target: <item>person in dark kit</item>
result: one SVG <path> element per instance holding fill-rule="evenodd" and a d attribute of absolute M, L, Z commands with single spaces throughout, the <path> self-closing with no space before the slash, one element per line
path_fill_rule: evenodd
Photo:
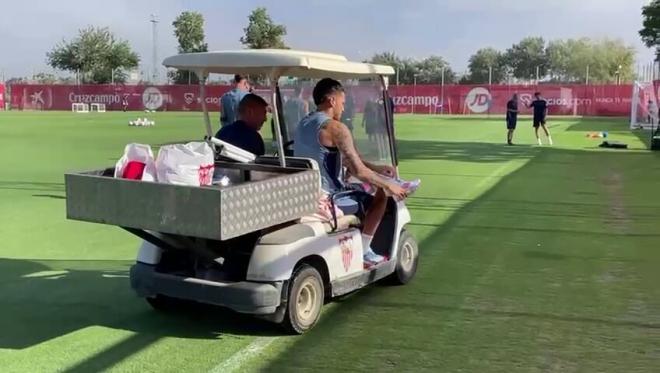
<path fill-rule="evenodd" d="M 352 94 L 347 90 L 345 97 L 346 97 L 344 111 L 342 114 L 341 122 L 345 124 L 349 129 L 352 132 L 354 128 L 353 123 L 354 118 L 355 114 L 355 101 Z"/>
<path fill-rule="evenodd" d="M 364 113 L 363 111 L 362 127 L 364 127 L 369 140 L 375 143 L 378 129 L 379 121 L 379 115 L 378 106 L 377 102 L 371 100 L 367 100 L 365 104 Z"/>
<path fill-rule="evenodd" d="M 261 97 L 255 94 L 248 94 L 243 97 L 238 106 L 238 120 L 221 128 L 217 133 L 215 137 L 259 156 L 265 155 L 265 146 L 262 138 L 259 132 L 267 118 L 268 103 Z"/>
<path fill-rule="evenodd" d="M 535 100 L 530 103 L 528 107 L 533 109 L 533 125 L 538 144 L 542 146 L 542 142 L 540 138 L 538 132 L 540 126 L 547 136 L 549 145 L 553 145 L 552 139 L 546 125 L 546 121 L 548 109 L 547 101 L 541 97 L 540 91 L 534 94 Z"/>
<path fill-rule="evenodd" d="M 658 107 L 656 104 L 653 100 L 649 100 L 648 103 L 647 109 L 648 113 L 648 123 L 653 125 L 652 126 L 656 124 L 658 116 Z"/>
<path fill-rule="evenodd" d="M 518 94 L 513 94 L 512 98 L 507 103 L 506 123 L 507 125 L 507 145 L 513 145 L 512 141 L 514 132 L 516 128 L 517 123 L 518 107 Z"/>
<path fill-rule="evenodd" d="M 126 112 L 128 107 L 128 95 L 124 95 L 122 101 L 122 108 L 123 112 Z"/>

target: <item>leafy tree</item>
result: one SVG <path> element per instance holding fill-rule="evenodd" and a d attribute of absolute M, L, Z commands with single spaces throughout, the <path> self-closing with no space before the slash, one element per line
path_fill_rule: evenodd
<path fill-rule="evenodd" d="M 660 0 L 654 0 L 642 8 L 643 27 L 639 32 L 642 40 L 648 48 L 656 48 L 656 60 L 660 60 Z"/>
<path fill-rule="evenodd" d="M 117 39 L 108 28 L 90 27 L 80 30 L 78 36 L 71 41 L 63 41 L 55 46 L 47 55 L 48 64 L 54 68 L 75 73 L 81 72 L 83 83 L 107 83 L 111 81 L 114 73 L 114 81 L 124 82 L 127 76 L 124 70 L 138 67 L 139 57 L 131 48 L 127 41 Z"/>
<path fill-rule="evenodd" d="M 174 34 L 179 42 L 178 53 L 191 53 L 204 52 L 208 51 L 208 46 L 205 42 L 204 23 L 204 19 L 202 14 L 198 12 L 184 11 L 178 16 L 172 24 L 174 28 Z M 170 79 L 177 84 L 196 84 L 200 81 L 197 75 L 189 71 L 177 70 L 168 73 Z"/>
<path fill-rule="evenodd" d="M 456 75 L 452 70 L 447 62 L 441 56 L 429 56 L 416 64 L 418 77 L 416 82 L 426 84 L 440 84 L 442 81 L 442 76 L 444 72 L 444 79 L 445 83 L 453 83 L 456 79 Z"/>
<path fill-rule="evenodd" d="M 544 77 L 547 73 L 548 66 L 545 51 L 545 42 L 543 38 L 539 37 L 530 37 L 522 39 L 518 44 L 513 45 L 505 54 L 504 60 L 511 71 L 514 77 L 524 80 L 534 80 L 537 76 L 537 69 L 538 67 L 539 77 Z"/>
<path fill-rule="evenodd" d="M 594 40 L 586 38 L 553 41 L 549 43 L 546 52 L 552 81 L 568 83 L 585 82 L 587 75 L 587 66 L 589 70 L 589 81 L 596 83 L 611 83 L 617 81 L 617 73 L 621 81 L 631 81 L 634 77 L 634 67 L 635 51 L 633 47 L 626 45 L 623 41 L 608 39 Z"/>
<path fill-rule="evenodd" d="M 485 48 L 477 51 L 474 55 L 470 57 L 468 68 L 470 73 L 468 79 L 471 83 L 478 84 L 489 83 L 489 76 L 494 84 L 505 82 L 507 70 L 503 54 L 493 48 Z M 492 68 L 492 77 L 491 75 L 491 70 Z"/>
<path fill-rule="evenodd" d="M 456 75 L 446 61 L 441 56 L 431 56 L 420 61 L 409 58 L 404 59 L 400 58 L 393 52 L 383 52 L 373 55 L 367 62 L 392 66 L 398 72 L 400 84 L 413 84 L 415 80 L 419 83 L 430 84 L 440 84 L 442 80 L 442 74 L 444 68 L 445 82 L 450 83 L 456 81 Z"/>
<path fill-rule="evenodd" d="M 249 21 L 248 26 L 244 29 L 245 35 L 240 39 L 241 43 L 251 49 L 267 49 L 271 48 L 278 49 L 288 49 L 282 38 L 287 34 L 286 26 L 275 24 L 267 13 L 267 9 L 263 7 L 257 7 L 249 16 Z"/>

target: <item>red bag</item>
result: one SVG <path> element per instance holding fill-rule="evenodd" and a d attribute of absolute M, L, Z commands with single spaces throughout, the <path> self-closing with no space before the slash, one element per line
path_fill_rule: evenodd
<path fill-rule="evenodd" d="M 142 162 L 136 161 L 129 161 L 126 165 L 123 172 L 122 177 L 127 179 L 140 180 L 142 179 L 143 174 L 146 164 Z"/>
<path fill-rule="evenodd" d="M 125 146 L 124 154 L 116 164 L 115 169 L 114 177 L 154 182 L 156 179 L 156 169 L 152 151 L 149 145 L 132 143 Z"/>

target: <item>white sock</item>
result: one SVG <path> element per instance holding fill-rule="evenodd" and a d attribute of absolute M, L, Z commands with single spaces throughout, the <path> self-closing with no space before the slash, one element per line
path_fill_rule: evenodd
<path fill-rule="evenodd" d="M 550 145 L 553 145 L 553 142 L 551 136 L 548 136 L 548 141 Z"/>
<path fill-rule="evenodd" d="M 370 248 L 370 245 L 373 239 L 373 236 L 362 234 L 362 238 L 363 254 L 367 252 Z"/>
<path fill-rule="evenodd" d="M 538 145 L 542 145 L 542 142 L 540 138 L 537 138 L 538 144 Z"/>

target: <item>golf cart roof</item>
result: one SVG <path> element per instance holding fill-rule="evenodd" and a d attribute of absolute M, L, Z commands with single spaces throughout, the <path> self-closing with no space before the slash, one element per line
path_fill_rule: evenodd
<path fill-rule="evenodd" d="M 210 73 L 252 75 L 266 75 L 272 78 L 278 78 L 284 76 L 307 78 L 318 78 L 331 77 L 337 79 L 353 79 L 395 74 L 391 66 L 352 62 L 342 55 L 293 50 L 271 49 L 256 50 L 217 51 L 197 53 L 189 53 L 176 55 L 166 58 L 163 62 L 164 66 L 177 69 L 193 71 L 200 75 L 206 75 Z"/>

